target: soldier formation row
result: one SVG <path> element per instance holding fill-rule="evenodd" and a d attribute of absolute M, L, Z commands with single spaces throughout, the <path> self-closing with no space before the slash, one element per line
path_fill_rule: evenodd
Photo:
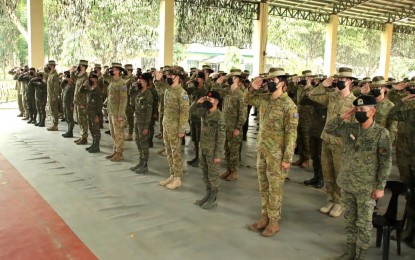
<path fill-rule="evenodd" d="M 279 221 L 281 216 L 283 185 L 288 173 L 296 146 L 299 154 L 299 160 L 291 164 L 308 168 L 310 156 L 313 162 L 314 178 L 303 183 L 318 188 L 326 186 L 328 203 L 319 210 L 335 218 L 345 212 L 347 240 L 347 252 L 338 259 L 363 259 L 371 237 L 371 217 L 376 199 L 383 197 L 383 190 L 390 173 L 392 160 L 391 154 L 392 144 L 396 142 L 397 162 L 401 178 L 412 190 L 415 186 L 413 128 L 415 124 L 415 79 L 398 83 L 392 79 L 386 80 L 380 76 L 359 81 L 354 77 L 350 68 L 340 68 L 337 75 L 327 78 L 312 74 L 310 70 L 303 71 L 301 76 L 289 75 L 281 68 L 273 68 L 265 75 L 261 75 L 250 82 L 248 72 L 234 69 L 228 74 L 224 72 L 214 73 L 208 65 L 199 70 L 192 68 L 190 77 L 178 66 L 166 66 L 160 71 L 153 70 L 133 75 L 133 66 L 115 63 L 102 75 L 98 64 L 88 76 L 87 61 L 81 60 L 77 68 L 65 73 L 61 84 L 53 60 L 48 63 L 48 73 L 29 76 L 18 72 L 15 77 L 26 89 L 23 95 L 28 107 L 30 122 L 37 122 L 35 108 L 39 111 L 40 125 L 44 125 L 46 97 L 47 93 L 53 124 L 48 130 L 53 131 L 57 130 L 60 97 L 62 101 L 69 132 L 63 137 L 72 137 L 74 109 L 81 129 L 81 137 L 76 144 L 87 144 L 88 122 L 93 138 L 93 145 L 87 149 L 91 152 L 99 152 L 100 128 L 103 120 L 102 105 L 106 101 L 111 134 L 114 144 L 114 152 L 106 158 L 116 162 L 122 160 L 124 140 L 130 140 L 134 132 L 140 160 L 131 170 L 141 174 L 148 171 L 148 150 L 152 143 L 155 121 L 159 120 L 161 133 L 169 166 L 169 177 L 159 183 L 169 189 L 176 189 L 182 186 L 183 164 L 181 156 L 181 145 L 189 123 L 195 148 L 195 158 L 187 163 L 202 169 L 206 195 L 195 203 L 206 209 L 215 207 L 220 184 L 219 178 L 231 181 L 237 180 L 242 142 L 246 137 L 248 114 L 252 106 L 256 108 L 259 120 L 259 130 L 257 144 L 257 169 L 262 205 L 261 220 L 247 226 L 250 230 L 261 231 L 263 236 L 272 236 L 279 231 Z M 408 215 L 407 239 L 413 242 L 414 230 L 413 215 Z M 219 164 L 224 152 L 227 171 L 219 175 Z M 124 137 L 124 127 L 128 122 L 128 136 Z"/>

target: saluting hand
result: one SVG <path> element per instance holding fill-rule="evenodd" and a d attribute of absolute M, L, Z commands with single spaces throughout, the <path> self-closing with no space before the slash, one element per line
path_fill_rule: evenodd
<path fill-rule="evenodd" d="M 408 95 L 401 99 L 401 101 L 405 102 L 413 100 L 415 98 L 415 94 L 408 94 Z"/>
<path fill-rule="evenodd" d="M 251 83 L 251 87 L 256 90 L 258 90 L 261 86 L 263 82 L 263 79 L 260 77 L 257 78 Z"/>
<path fill-rule="evenodd" d="M 331 77 L 329 77 L 322 82 L 324 83 L 322 83 L 324 87 L 328 87 L 332 86 L 332 84 L 334 79 L 331 75 Z"/>
<path fill-rule="evenodd" d="M 226 77 L 226 76 L 221 76 L 215 81 L 219 84 L 221 84 L 225 81 Z"/>
<path fill-rule="evenodd" d="M 407 82 L 400 82 L 399 84 L 395 85 L 394 84 L 394 89 L 398 90 L 402 90 L 406 88 L 408 84 Z"/>
<path fill-rule="evenodd" d="M 202 97 L 197 100 L 197 103 L 202 104 L 200 103 L 204 103 L 207 99 L 207 97 L 205 96 Z"/>
<path fill-rule="evenodd" d="M 156 71 L 155 74 L 156 80 L 161 80 L 162 76 L 163 78 L 163 73 L 160 71 Z"/>
<path fill-rule="evenodd" d="M 340 118 L 343 120 L 349 119 L 355 111 L 355 108 L 354 107 L 352 108 L 340 115 Z"/>

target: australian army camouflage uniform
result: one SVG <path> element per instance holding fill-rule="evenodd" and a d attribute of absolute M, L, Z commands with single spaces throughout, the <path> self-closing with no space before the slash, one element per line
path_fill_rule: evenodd
<path fill-rule="evenodd" d="M 69 138 L 73 137 L 74 119 L 73 115 L 74 113 L 74 101 L 75 85 L 73 79 L 71 78 L 70 71 L 65 71 L 64 74 L 64 80 L 62 81 L 63 87 L 62 93 L 63 101 L 63 108 L 65 117 L 68 127 L 68 131 L 61 135 L 65 138 Z"/>
<path fill-rule="evenodd" d="M 77 144 L 86 144 L 88 135 L 88 122 L 86 110 L 87 99 L 88 79 L 88 73 L 85 71 L 88 66 L 88 61 L 84 60 L 80 60 L 76 73 L 72 73 L 71 77 L 75 84 L 74 102 L 76 111 L 77 119 L 81 132 L 81 137 L 74 142 Z"/>
<path fill-rule="evenodd" d="M 92 153 L 100 152 L 100 142 L 101 136 L 100 127 L 101 123 L 100 121 L 102 117 L 103 98 L 103 94 L 101 89 L 98 84 L 98 75 L 92 72 L 89 77 L 89 85 L 87 91 L 87 102 L 86 111 L 88 120 L 88 124 L 91 134 L 93 138 L 93 145 L 85 149 L 89 152 Z"/>
<path fill-rule="evenodd" d="M 374 200 L 383 196 L 377 197 L 376 192 L 384 190 L 388 178 L 392 168 L 391 143 L 388 130 L 373 121 L 376 103 L 376 99 L 372 96 L 366 95 L 362 95 L 353 102 L 356 112 L 352 109 L 328 121 L 325 128 L 326 133 L 343 139 L 342 159 L 340 171 L 337 180 L 338 185 L 341 187 L 342 197 L 341 196 L 342 203 L 345 208 L 345 218 L 347 242 L 347 252 L 336 259 L 365 259 L 365 254 L 370 244 L 370 240 L 372 233 L 372 216 L 376 201 Z M 348 114 L 349 118 L 354 111 L 358 123 L 350 123 L 344 122 Z M 363 126 L 366 122 L 370 124 L 364 127 Z"/>
<path fill-rule="evenodd" d="M 212 90 L 218 91 L 221 95 L 223 102 L 222 110 L 225 117 L 226 127 L 225 158 L 227 167 L 227 171 L 221 175 L 221 178 L 230 181 L 236 181 L 239 177 L 238 173 L 240 158 L 240 149 L 242 142 L 242 129 L 247 116 L 247 106 L 244 100 L 244 87 L 241 81 L 242 73 L 240 69 L 232 69 L 228 75 L 228 80 L 227 84 L 214 84 Z M 238 135 L 234 135 L 236 129 L 239 133 Z"/>
<path fill-rule="evenodd" d="M 148 170 L 149 148 L 149 130 L 153 114 L 153 100 L 154 102 L 153 94 L 148 87 L 149 87 L 149 83 L 152 79 L 152 75 L 148 73 L 144 73 L 138 76 L 138 81 L 131 86 L 130 91 L 132 97 L 134 97 L 135 103 L 135 123 L 134 127 L 135 141 L 138 149 L 139 157 L 139 161 L 136 166 L 130 168 L 130 170 L 134 171 L 137 173 L 146 173 Z"/>
<path fill-rule="evenodd" d="M 134 106 L 131 106 L 130 103 L 131 96 L 130 93 L 129 95 L 132 84 L 136 81 L 136 77 L 132 74 L 133 70 L 133 65 L 131 64 L 126 64 L 125 63 L 124 68 L 127 72 L 128 73 L 124 78 L 127 89 L 128 96 L 126 110 L 126 115 L 128 127 L 128 134 L 126 138 L 125 139 L 126 141 L 130 141 L 134 139 L 132 139 L 132 135 L 134 131 Z"/>
<path fill-rule="evenodd" d="M 340 170 L 340 166 L 343 141 L 340 137 L 329 135 L 323 131 L 322 136 L 323 141 L 321 159 L 322 157 L 322 166 L 324 179 L 329 203 L 320 209 L 321 212 L 325 214 L 329 213 L 333 217 L 341 216 L 342 210 L 340 203 L 340 187 L 337 185 L 336 180 Z M 342 79 L 346 78 L 346 81 L 338 81 L 337 83 L 338 93 L 329 88 L 332 86 L 332 78 L 327 79 L 319 86 L 315 88 L 310 92 L 309 97 L 311 100 L 321 104 L 327 106 L 327 121 L 328 121 L 345 112 L 352 108 L 355 97 L 350 91 L 350 86 L 354 78 L 352 75 L 352 69 L 348 68 L 339 68 L 339 73 L 337 77 Z M 352 121 L 354 119 L 348 119 Z"/>
<path fill-rule="evenodd" d="M 415 81 L 410 81 L 404 90 L 396 90 L 402 92 L 403 99 L 396 99 L 396 105 L 389 111 L 388 118 L 391 120 L 395 120 L 399 122 L 400 131 L 398 132 L 399 148 L 399 153 L 400 157 L 398 162 L 398 141 L 397 144 L 397 163 L 400 175 L 400 180 L 406 184 L 413 192 L 415 189 L 415 143 L 414 139 L 415 127 Z M 414 249 L 415 247 L 415 199 L 413 195 L 410 204 L 410 206 L 407 210 L 407 229 L 402 234 L 402 239 L 409 242 Z"/>
<path fill-rule="evenodd" d="M 207 97 L 202 97 L 192 103 L 190 109 L 191 113 L 194 117 L 199 116 L 201 120 L 200 149 L 200 165 L 203 174 L 203 178 L 206 188 L 206 195 L 201 200 L 197 200 L 195 203 L 205 209 L 211 209 L 217 205 L 216 199 L 220 184 L 219 173 L 219 162 L 215 162 L 215 159 L 220 159 L 223 153 L 223 149 L 225 140 L 225 121 L 223 113 L 218 108 L 220 100 L 220 94 L 215 91 L 207 92 Z"/>
<path fill-rule="evenodd" d="M 195 158 L 186 162 L 190 165 L 197 167 L 199 164 L 199 144 L 201 132 L 201 120 L 200 116 L 194 114 L 195 110 L 190 110 L 190 126 L 192 138 L 194 145 L 196 154 Z M 195 102 L 200 98 L 207 95 L 208 91 L 205 85 L 205 75 L 203 72 L 199 72 L 193 80 L 189 85 L 187 89 L 188 94 L 190 95 L 190 99 L 191 103 Z"/>
<path fill-rule="evenodd" d="M 188 123 L 189 111 L 189 99 L 188 95 L 182 86 L 182 82 L 184 74 L 183 68 L 178 66 L 172 66 L 168 72 L 167 70 L 167 79 L 168 87 L 165 92 L 164 99 L 164 114 L 163 123 L 164 129 L 163 136 L 169 167 L 169 178 L 160 182 L 160 185 L 165 186 L 169 189 L 175 189 L 181 187 L 181 178 L 183 174 L 183 166 L 181 152 L 181 141 L 185 134 L 186 127 Z"/>
<path fill-rule="evenodd" d="M 162 76 L 164 77 L 158 80 L 156 79 L 154 83 L 154 85 L 157 91 L 159 100 L 158 108 L 159 120 L 160 128 L 160 132 L 161 132 L 159 136 L 161 137 L 163 135 L 164 129 L 163 125 L 164 111 L 164 97 L 166 90 L 168 87 L 165 80 L 165 75 Z M 165 74 L 170 68 L 170 66 L 166 66 L 163 69 Z"/>
<path fill-rule="evenodd" d="M 53 125 L 46 130 L 50 131 L 57 131 L 58 129 L 59 115 L 59 98 L 61 91 L 61 90 L 58 73 L 55 69 L 56 65 L 55 61 L 52 60 L 48 62 L 48 67 L 50 67 L 50 72 L 47 79 L 48 99 L 49 107 L 53 122 Z"/>
<path fill-rule="evenodd" d="M 297 134 L 298 118 L 299 117 L 296 106 L 287 93 L 283 93 L 283 89 L 287 84 L 287 79 L 283 68 L 271 68 L 268 75 L 268 92 L 258 90 L 262 84 L 262 78 L 255 79 L 252 84 L 250 90 L 246 92 L 245 99 L 247 103 L 259 109 L 260 120 L 260 124 L 257 143 L 257 170 L 261 200 L 261 212 L 262 218 L 253 224 L 247 226 L 249 230 L 256 231 L 265 229 L 261 234 L 266 237 L 272 236 L 279 231 L 279 222 L 281 216 L 283 189 L 284 181 L 288 174 L 288 167 L 290 166 L 294 152 Z M 287 165 L 284 169 L 283 165 Z"/>

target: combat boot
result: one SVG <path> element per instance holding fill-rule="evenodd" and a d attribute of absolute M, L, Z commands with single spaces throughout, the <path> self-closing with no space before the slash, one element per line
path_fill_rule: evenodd
<path fill-rule="evenodd" d="M 65 138 L 72 138 L 73 136 L 73 126 L 69 126 L 71 127 L 68 127 L 68 131 L 65 133 L 61 135 Z"/>
<path fill-rule="evenodd" d="M 143 159 L 141 158 L 140 157 L 139 161 L 135 166 L 131 167 L 130 168 L 131 171 L 135 171 L 136 170 L 141 166 L 142 166 L 143 162 Z"/>
<path fill-rule="evenodd" d="M 182 183 L 181 185 L 181 178 L 179 177 L 174 177 L 173 181 L 166 185 L 166 189 L 167 188 L 171 190 L 173 190 L 181 187 Z"/>
<path fill-rule="evenodd" d="M 237 170 L 233 170 L 235 171 L 231 171 L 231 173 L 226 179 L 226 181 L 235 181 L 239 178 L 239 174 Z"/>
<path fill-rule="evenodd" d="M 191 166 L 194 167 L 198 168 L 199 166 L 199 159 L 198 159 L 192 163 Z"/>
<path fill-rule="evenodd" d="M 343 209 L 341 205 L 336 203 L 333 207 L 329 214 L 332 217 L 336 218 L 340 216 L 343 212 Z"/>
<path fill-rule="evenodd" d="M 365 259 L 366 251 L 365 249 L 358 247 L 356 250 L 356 254 L 354 259 L 357 260 L 363 260 Z"/>
<path fill-rule="evenodd" d="M 110 159 L 116 155 L 116 153 L 114 150 L 113 154 L 109 155 L 104 158 L 109 159 Z"/>
<path fill-rule="evenodd" d="M 296 161 L 291 164 L 294 166 L 300 166 L 302 164 L 303 160 L 301 158 Z"/>
<path fill-rule="evenodd" d="M 314 186 L 316 184 L 317 180 L 317 178 L 315 177 L 312 178 L 308 180 L 305 180 L 304 183 L 306 186 Z"/>
<path fill-rule="evenodd" d="M 205 209 L 209 210 L 217 206 L 217 201 L 216 203 L 217 195 L 218 191 L 211 191 L 211 193 L 208 199 L 202 206 L 203 209 Z"/>
<path fill-rule="evenodd" d="M 159 154 L 160 156 L 164 151 L 165 153 L 165 149 L 164 148 L 156 152 Z"/>
<path fill-rule="evenodd" d="M 346 251 L 341 255 L 336 257 L 332 257 L 331 260 L 354 260 L 356 255 L 356 245 L 354 244 L 347 244 Z"/>
<path fill-rule="evenodd" d="M 317 179 L 314 185 L 311 185 L 315 188 L 320 189 L 324 187 L 324 182 L 323 178 L 317 178 Z"/>
<path fill-rule="evenodd" d="M 35 124 L 36 126 L 37 122 L 37 114 L 36 112 L 33 116 L 33 119 L 32 124 Z"/>
<path fill-rule="evenodd" d="M 147 173 L 148 171 L 148 169 L 147 160 L 143 160 L 143 162 L 141 166 L 135 170 L 135 173 L 140 174 Z"/>
<path fill-rule="evenodd" d="M 187 164 L 192 166 L 195 167 L 194 164 L 197 160 L 197 164 L 196 168 L 198 166 L 199 150 L 198 146 L 199 145 L 195 144 L 195 158 L 189 161 L 187 161 Z"/>
<path fill-rule="evenodd" d="M 305 160 L 301 163 L 300 167 L 303 168 L 309 168 L 309 160 Z"/>
<path fill-rule="evenodd" d="M 29 116 L 27 115 L 23 117 L 22 120 L 29 120 Z"/>
<path fill-rule="evenodd" d="M 94 140 L 94 145 L 87 151 L 90 153 L 95 153 L 100 152 L 100 147 L 99 143 L 101 143 L 97 140 Z"/>
<path fill-rule="evenodd" d="M 88 143 L 87 138 L 82 138 L 77 142 L 75 143 L 78 145 L 84 145 Z"/>
<path fill-rule="evenodd" d="M 132 134 L 128 134 L 125 138 L 125 141 L 132 141 L 133 139 Z"/>
<path fill-rule="evenodd" d="M 114 162 L 121 161 L 124 159 L 122 153 L 118 152 L 116 152 L 116 153 L 110 160 Z"/>
<path fill-rule="evenodd" d="M 228 168 L 227 171 L 223 173 L 220 177 L 222 179 L 226 180 L 227 178 L 231 173 L 231 172 Z"/>
<path fill-rule="evenodd" d="M 43 114 L 41 118 L 41 120 L 38 126 L 41 127 L 45 127 L 45 117 L 47 117 Z"/>
<path fill-rule="evenodd" d="M 53 125 L 49 127 L 46 129 L 49 131 L 58 131 L 58 129 L 57 125 Z"/>
<path fill-rule="evenodd" d="M 171 183 L 174 179 L 174 175 L 170 175 L 167 179 L 161 181 L 158 183 L 162 186 L 166 186 L 166 185 Z"/>
<path fill-rule="evenodd" d="M 208 200 L 211 194 L 211 190 L 210 188 L 206 188 L 206 194 L 202 199 L 198 200 L 195 201 L 195 204 L 201 206 Z"/>
<path fill-rule="evenodd" d="M 165 150 L 160 154 L 160 155 L 164 157 L 167 157 L 167 154 Z"/>
<path fill-rule="evenodd" d="M 93 139 L 93 141 L 92 145 L 84 149 L 87 151 L 89 151 L 95 144 L 95 139 Z"/>
<path fill-rule="evenodd" d="M 269 222 L 269 218 L 265 215 L 262 215 L 262 218 L 254 223 L 246 226 L 249 230 L 256 232 L 257 232 L 264 229 L 268 226 Z"/>
<path fill-rule="evenodd" d="M 275 235 L 275 234 L 279 232 L 280 228 L 278 222 L 279 221 L 274 220 L 270 220 L 267 226 L 263 232 L 262 231 L 262 236 L 265 237 L 271 237 Z"/>
<path fill-rule="evenodd" d="M 324 206 L 321 209 L 320 207 L 320 212 L 324 214 L 328 214 L 332 209 L 334 205 L 334 203 L 332 202 L 330 202 Z"/>
<path fill-rule="evenodd" d="M 31 115 L 29 115 L 29 121 L 28 119 L 27 124 L 31 124 L 33 121 L 33 116 Z"/>
<path fill-rule="evenodd" d="M 81 137 L 79 138 L 75 140 L 74 139 L 74 143 L 80 142 L 79 141 L 83 138 Z"/>

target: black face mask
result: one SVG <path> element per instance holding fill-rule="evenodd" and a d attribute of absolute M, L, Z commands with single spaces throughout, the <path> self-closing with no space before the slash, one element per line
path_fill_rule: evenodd
<path fill-rule="evenodd" d="M 174 82 L 173 78 L 167 78 L 166 80 L 168 85 L 170 85 L 171 86 Z"/>
<path fill-rule="evenodd" d="M 141 91 L 143 87 L 141 83 L 138 83 L 137 85 L 137 89 Z"/>
<path fill-rule="evenodd" d="M 205 100 L 204 105 L 207 109 L 211 109 L 213 106 L 213 105 L 210 101 L 206 101 Z"/>
<path fill-rule="evenodd" d="M 227 81 L 229 85 L 232 85 L 233 83 L 233 78 L 228 78 Z"/>
<path fill-rule="evenodd" d="M 413 88 L 407 87 L 406 90 L 411 94 L 415 94 L 415 88 Z"/>
<path fill-rule="evenodd" d="M 196 80 L 194 80 L 193 83 L 195 87 L 198 87 L 199 86 L 199 82 Z"/>
<path fill-rule="evenodd" d="M 373 89 L 372 88 L 371 93 L 372 93 L 374 97 L 379 97 L 381 94 L 381 89 L 377 88 Z"/>
<path fill-rule="evenodd" d="M 69 84 L 68 83 L 68 79 L 67 81 L 66 79 L 61 82 L 65 85 Z"/>
<path fill-rule="evenodd" d="M 109 74 L 112 76 L 114 76 L 114 72 L 111 70 L 110 69 Z"/>
<path fill-rule="evenodd" d="M 90 79 L 89 80 L 89 85 L 92 86 L 94 85 L 94 81 Z"/>
<path fill-rule="evenodd" d="M 340 81 L 340 79 L 337 83 L 337 88 L 340 90 L 342 90 L 346 87 L 345 82 L 346 81 Z"/>
<path fill-rule="evenodd" d="M 77 72 L 80 72 L 81 70 L 80 66 L 77 67 Z"/>
<path fill-rule="evenodd" d="M 300 80 L 299 84 L 300 84 L 305 86 L 307 82 L 306 80 Z"/>
<path fill-rule="evenodd" d="M 272 82 L 268 82 L 268 88 L 269 92 L 273 93 L 274 92 L 277 90 L 277 84 L 278 83 L 274 82 L 270 81 Z"/>
<path fill-rule="evenodd" d="M 356 113 L 355 111 L 355 116 L 356 120 L 360 123 L 363 123 L 367 121 L 368 120 L 367 113 L 368 112 L 361 111 L 357 111 Z"/>

